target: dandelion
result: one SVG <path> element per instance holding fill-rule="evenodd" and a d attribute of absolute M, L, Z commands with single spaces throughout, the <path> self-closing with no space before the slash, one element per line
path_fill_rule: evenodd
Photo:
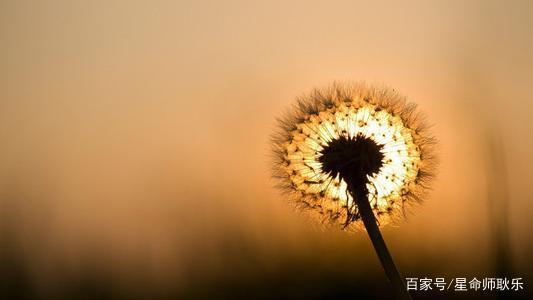
<path fill-rule="evenodd" d="M 423 194 L 429 189 L 428 183 L 435 163 L 432 150 L 435 142 L 419 113 L 415 111 L 416 105 L 407 103 L 403 97 L 393 90 L 368 86 L 364 84 L 336 84 L 324 89 L 317 89 L 298 99 L 296 104 L 288 114 L 279 120 L 279 131 L 273 137 L 275 163 L 274 174 L 279 179 L 279 186 L 291 196 L 295 203 L 318 216 L 322 222 L 339 226 L 346 230 L 366 229 L 383 266 L 398 295 L 405 298 L 409 297 L 379 230 L 379 226 L 394 223 L 405 215 L 406 208 L 415 203 L 421 203 Z"/>

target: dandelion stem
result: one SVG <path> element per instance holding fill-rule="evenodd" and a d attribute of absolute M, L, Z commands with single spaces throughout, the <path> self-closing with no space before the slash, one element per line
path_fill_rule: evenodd
<path fill-rule="evenodd" d="M 389 280 L 394 288 L 397 299 L 412 299 L 409 294 L 404 284 L 404 282 L 395 265 L 392 256 L 388 250 L 384 240 L 377 224 L 376 219 L 371 208 L 367 195 L 366 187 L 363 185 L 351 185 L 356 188 L 350 188 L 352 195 L 356 202 L 361 217 L 374 248 L 382 265 Z"/>

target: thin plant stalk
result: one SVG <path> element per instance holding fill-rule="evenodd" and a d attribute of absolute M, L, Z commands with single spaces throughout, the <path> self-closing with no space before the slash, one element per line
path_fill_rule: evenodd
<path fill-rule="evenodd" d="M 366 188 L 353 188 L 352 195 L 355 200 L 359 210 L 360 215 L 378 257 L 386 274 L 394 289 L 397 299 L 412 299 L 406 288 L 397 268 L 383 238 L 376 221 L 376 219 L 372 211 L 367 195 Z"/>

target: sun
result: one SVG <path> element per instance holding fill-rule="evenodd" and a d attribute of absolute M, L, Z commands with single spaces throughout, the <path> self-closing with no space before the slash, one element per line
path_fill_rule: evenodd
<path fill-rule="evenodd" d="M 360 219 L 354 199 L 348 190 L 348 184 L 341 174 L 328 166 L 327 153 L 340 143 L 350 144 L 354 147 L 375 147 L 374 169 L 366 175 L 368 199 L 380 226 L 390 223 L 404 215 L 406 204 L 419 198 L 420 193 L 427 188 L 425 181 L 431 174 L 430 170 L 433 162 L 431 152 L 432 138 L 428 135 L 419 115 L 414 113 L 414 106 L 406 104 L 404 99 L 394 91 L 384 88 L 368 87 L 362 84 L 348 85 L 336 84 L 326 90 L 314 90 L 310 95 L 300 98 L 293 114 L 281 120 L 283 133 L 275 138 L 275 151 L 278 163 L 275 172 L 276 176 L 282 179 L 282 186 L 293 194 L 296 201 L 318 213 L 325 221 L 343 224 L 344 227 L 357 227 Z M 340 167 L 350 167 L 350 160 L 356 159 L 349 156 L 343 157 L 341 152 L 332 158 L 341 160 Z"/>

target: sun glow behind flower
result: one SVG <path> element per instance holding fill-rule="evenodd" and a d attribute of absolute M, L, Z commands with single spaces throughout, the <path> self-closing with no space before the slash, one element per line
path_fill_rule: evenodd
<path fill-rule="evenodd" d="M 334 221 L 348 225 L 352 220 L 342 221 L 347 216 L 355 216 L 354 220 L 359 219 L 355 202 L 348 190 L 348 185 L 339 175 L 324 171 L 324 166 L 320 160 L 324 150 L 333 142 L 342 138 L 352 140 L 359 138 L 369 139 L 378 146 L 382 155 L 381 166 L 378 171 L 368 176 L 367 190 L 370 203 L 380 225 L 386 224 L 403 215 L 405 202 L 417 197 L 422 186 L 422 177 L 428 175 L 429 159 L 427 145 L 431 138 L 424 137 L 422 128 L 412 113 L 413 106 L 406 106 L 396 93 L 385 90 L 368 89 L 359 85 L 350 89 L 335 87 L 323 93 L 315 91 L 314 98 L 305 100 L 300 99 L 299 110 L 302 114 L 282 124 L 288 129 L 283 140 L 278 141 L 276 151 L 281 162 L 277 175 L 285 180 L 285 187 L 296 195 L 297 201 L 318 212 L 328 221 Z M 428 157 L 428 162 L 423 161 L 422 156 Z"/>

